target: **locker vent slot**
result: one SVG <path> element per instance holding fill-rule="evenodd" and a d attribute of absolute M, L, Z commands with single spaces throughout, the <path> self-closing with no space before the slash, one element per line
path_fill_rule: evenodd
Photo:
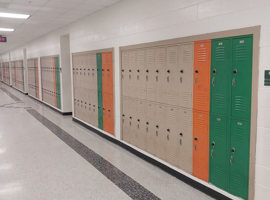
<path fill-rule="evenodd" d="M 233 110 L 238 111 L 244 112 L 248 112 L 249 110 L 248 108 L 249 106 L 247 102 L 246 98 L 245 98 L 242 96 L 235 96 L 233 99 L 233 105 L 232 103 L 233 109 Z"/>
<path fill-rule="evenodd" d="M 198 61 L 201 62 L 206 62 L 207 60 L 207 49 L 205 48 L 199 48 L 197 52 L 198 57 Z"/>
<path fill-rule="evenodd" d="M 225 48 L 222 46 L 218 46 L 220 47 L 216 47 L 216 52 L 214 53 L 216 53 L 215 57 L 216 61 L 224 61 L 225 59 Z"/>
<path fill-rule="evenodd" d="M 171 66 L 173 66 L 177 64 L 177 49 L 175 48 L 168 48 L 167 55 L 168 56 L 167 59 L 167 64 Z"/>
<path fill-rule="evenodd" d="M 189 63 L 193 62 L 193 52 L 191 48 L 189 47 L 184 47 L 184 51 L 183 54 L 184 58 L 183 59 L 184 63 Z"/>
<path fill-rule="evenodd" d="M 242 61 L 250 59 L 249 58 L 249 53 L 248 46 L 244 45 L 236 45 L 235 50 L 234 48 L 236 59 L 237 60 Z"/>

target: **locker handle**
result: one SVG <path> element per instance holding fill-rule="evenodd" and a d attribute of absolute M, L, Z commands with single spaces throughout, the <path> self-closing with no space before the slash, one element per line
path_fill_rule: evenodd
<path fill-rule="evenodd" d="M 126 115 L 122 114 L 123 117 Z"/>
<path fill-rule="evenodd" d="M 146 72 L 148 73 L 149 71 L 147 68 Z"/>
<path fill-rule="evenodd" d="M 215 82 L 215 77 L 213 77 L 212 80 L 212 85 L 214 88 Z"/>
<path fill-rule="evenodd" d="M 233 155 L 231 155 L 230 159 L 230 163 L 232 166 L 233 162 Z"/>
<path fill-rule="evenodd" d="M 159 70 L 156 70 L 156 73 L 159 73 Z"/>
<path fill-rule="evenodd" d="M 138 122 L 140 122 L 140 119 L 137 119 Z"/>
<path fill-rule="evenodd" d="M 132 70 L 129 70 L 130 73 Z"/>
<path fill-rule="evenodd" d="M 237 74 L 237 69 L 234 69 L 233 72 L 235 74 Z"/>
<path fill-rule="evenodd" d="M 140 72 L 140 70 L 137 70 L 137 72 Z"/>
<path fill-rule="evenodd" d="M 232 86 L 235 87 L 235 76 L 232 80 Z"/>
<path fill-rule="evenodd" d="M 131 119 L 132 119 L 132 117 L 128 117 Z"/>
<path fill-rule="evenodd" d="M 122 69 L 122 72 L 124 72 L 124 69 Z"/>
<path fill-rule="evenodd" d="M 146 122 L 147 125 L 149 125 L 149 122 Z"/>
<path fill-rule="evenodd" d="M 193 139 L 196 141 L 199 139 L 196 137 Z"/>
<path fill-rule="evenodd" d="M 195 70 L 195 73 L 199 73 L 199 71 L 197 70 Z"/>
<path fill-rule="evenodd" d="M 231 152 L 234 154 L 235 152 L 235 148 L 232 148 Z"/>
<path fill-rule="evenodd" d="M 156 124 L 156 128 L 159 128 L 158 124 L 157 126 Z"/>
<path fill-rule="evenodd" d="M 167 70 L 167 73 L 170 73 L 170 70 Z"/>
<path fill-rule="evenodd" d="M 210 144 L 214 147 L 215 146 L 215 142 L 214 141 Z"/>
<path fill-rule="evenodd" d="M 167 132 L 170 132 L 170 129 L 167 129 Z"/>
<path fill-rule="evenodd" d="M 183 136 L 183 133 L 178 134 L 181 136 Z"/>
<path fill-rule="evenodd" d="M 213 74 L 216 74 L 216 69 L 214 69 L 213 72 Z"/>
<path fill-rule="evenodd" d="M 180 73 L 183 73 L 184 71 L 185 70 L 180 70 Z"/>

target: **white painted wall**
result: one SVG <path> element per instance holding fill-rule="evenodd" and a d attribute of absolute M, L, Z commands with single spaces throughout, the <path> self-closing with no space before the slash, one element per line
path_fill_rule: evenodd
<path fill-rule="evenodd" d="M 113 47 L 115 48 L 115 53 L 114 57 L 115 63 L 115 96 L 116 134 L 118 138 L 120 134 L 120 124 L 119 101 L 120 97 L 119 90 L 119 46 L 148 42 L 180 37 L 200 34 L 240 28 L 252 26 L 261 25 L 261 29 L 259 79 L 259 99 L 257 148 L 256 158 L 255 199 L 259 200 L 264 199 L 270 199 L 270 122 L 270 87 L 263 86 L 264 69 L 270 69 L 270 0 L 124 0 L 112 6 L 97 12 L 92 15 L 51 33 L 26 45 L 28 57 L 36 57 L 56 54 L 60 54 L 60 36 L 66 34 L 70 34 L 70 46 L 71 52 L 75 52 Z M 16 51 L 11 52 L 12 58 Z M 4 55 L 1 59 L 5 59 Z"/>

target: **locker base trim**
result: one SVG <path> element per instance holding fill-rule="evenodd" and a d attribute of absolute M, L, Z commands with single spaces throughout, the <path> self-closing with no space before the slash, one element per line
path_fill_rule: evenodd
<path fill-rule="evenodd" d="M 228 200 L 232 198 L 230 198 L 213 189 L 208 187 L 205 185 L 200 183 L 195 180 L 192 179 L 181 173 L 166 165 L 153 158 L 152 158 L 145 154 L 137 150 L 117 139 L 107 135 L 103 133 L 103 132 L 96 128 L 94 128 L 79 120 L 73 117 L 72 116 L 72 120 L 98 135 L 101 137 L 106 139 L 111 142 L 118 145 L 128 151 L 132 153 L 142 159 L 152 164 L 180 180 L 198 190 L 216 199 L 223 200 Z"/>
<path fill-rule="evenodd" d="M 28 95 L 29 97 L 35 100 L 51 109 L 65 116 L 70 115 L 72 115 L 72 112 L 63 112 L 46 103 L 47 102 L 44 102 L 41 100 L 37 98 L 30 95 Z"/>
<path fill-rule="evenodd" d="M 12 88 L 16 90 L 25 95 L 28 95 L 28 93 L 21 90 L 11 85 L 11 89 Z"/>

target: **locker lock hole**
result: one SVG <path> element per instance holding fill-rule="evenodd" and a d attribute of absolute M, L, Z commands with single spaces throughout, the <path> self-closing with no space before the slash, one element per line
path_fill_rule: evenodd
<path fill-rule="evenodd" d="M 216 74 L 216 69 L 214 69 L 213 72 L 213 74 Z"/>
<path fill-rule="evenodd" d="M 237 69 L 234 69 L 233 72 L 235 74 L 237 74 Z"/>
<path fill-rule="evenodd" d="M 197 70 L 195 70 L 195 73 L 199 73 L 199 71 Z"/>
<path fill-rule="evenodd" d="M 231 152 L 234 153 L 235 153 L 235 148 L 232 148 Z"/>
<path fill-rule="evenodd" d="M 196 141 L 199 139 L 196 137 L 193 139 Z"/>

